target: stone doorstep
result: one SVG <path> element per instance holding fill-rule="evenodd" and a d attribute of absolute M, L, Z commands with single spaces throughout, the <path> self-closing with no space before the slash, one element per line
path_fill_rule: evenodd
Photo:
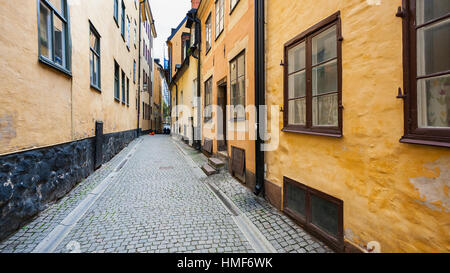
<path fill-rule="evenodd" d="M 201 168 L 205 173 L 208 176 L 212 175 L 217 173 L 217 170 L 212 167 L 208 164 L 206 164 L 201 167 Z"/>
<path fill-rule="evenodd" d="M 208 159 L 208 164 L 210 165 L 217 170 L 218 170 L 224 167 L 225 165 L 225 164 L 222 160 L 218 158 L 213 158 L 213 157 Z"/>

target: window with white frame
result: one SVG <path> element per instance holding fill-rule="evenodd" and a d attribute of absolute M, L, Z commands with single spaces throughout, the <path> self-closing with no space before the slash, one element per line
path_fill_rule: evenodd
<path fill-rule="evenodd" d="M 215 34 L 216 38 L 221 34 L 224 28 L 224 0 L 216 0 L 215 5 Z"/>
<path fill-rule="evenodd" d="M 206 19 L 205 28 L 205 32 L 206 50 L 208 52 L 210 50 L 211 46 L 212 31 L 211 24 L 211 16 L 210 14 L 207 20 Z"/>

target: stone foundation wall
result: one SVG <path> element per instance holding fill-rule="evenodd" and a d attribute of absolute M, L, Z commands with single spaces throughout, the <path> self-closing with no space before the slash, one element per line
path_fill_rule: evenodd
<path fill-rule="evenodd" d="M 95 138 L 89 138 L 64 144 L 0 156 L 0 240 L 4 239 L 23 225 L 30 219 L 46 208 L 51 203 L 61 198 L 71 191 L 75 185 L 94 172 Z M 133 140 L 137 134 L 135 130 L 121 132 L 104 135 L 103 140 L 103 163 L 107 162 Z"/>

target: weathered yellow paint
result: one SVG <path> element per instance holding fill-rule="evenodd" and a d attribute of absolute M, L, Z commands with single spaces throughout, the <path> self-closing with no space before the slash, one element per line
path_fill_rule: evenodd
<path fill-rule="evenodd" d="M 191 145 L 193 144 L 193 130 L 192 126 L 196 126 L 197 122 L 197 118 L 194 101 L 197 91 L 197 84 L 193 82 L 197 79 L 197 60 L 193 57 L 189 55 L 189 65 L 185 69 L 183 73 L 179 74 L 180 75 L 175 82 L 177 86 L 172 85 L 171 89 L 174 107 L 176 104 L 177 92 L 178 90 L 178 107 L 174 108 L 178 118 L 172 117 L 174 133 L 178 134 L 188 140 Z M 194 118 L 193 122 L 189 120 L 192 116 Z"/>
<path fill-rule="evenodd" d="M 283 45 L 295 36 L 339 10 L 342 18 L 342 34 L 344 38 L 342 50 L 343 62 L 343 138 L 339 139 L 299 134 L 279 132 L 279 148 L 275 151 L 266 153 L 267 179 L 281 186 L 285 176 L 344 200 L 344 218 L 345 240 L 363 247 L 370 241 L 379 241 L 383 252 L 420 252 L 450 251 L 450 224 L 448 188 L 450 179 L 449 172 L 450 151 L 445 148 L 404 144 L 399 143 L 403 130 L 403 102 L 396 98 L 397 89 L 403 85 L 402 44 L 402 20 L 394 16 L 401 0 L 379 1 L 381 5 L 369 5 L 367 0 L 315 0 L 291 0 L 287 1 L 266 1 L 266 53 L 267 105 L 283 105 L 283 69 L 279 64 L 283 57 Z M 278 121 L 280 129 L 284 126 L 281 114 Z M 278 135 L 278 131 L 271 134 Z"/>
<path fill-rule="evenodd" d="M 193 144 L 193 128 L 197 123 L 197 116 L 194 111 L 194 97 L 196 97 L 197 89 L 197 84 L 193 85 L 197 77 L 197 60 L 189 54 L 189 60 L 182 58 L 182 39 L 183 33 L 190 33 L 190 29 L 185 27 L 185 20 L 183 20 L 181 26 L 168 42 L 169 51 L 170 58 L 173 84 L 171 84 L 170 89 L 172 101 L 172 133 L 180 136 L 188 140 L 191 145 Z M 175 70 L 176 65 L 184 66 L 181 70 Z M 194 117 L 194 122 L 190 121 L 190 117 Z"/>
<path fill-rule="evenodd" d="M 134 20 L 139 21 L 139 10 L 132 0 L 124 0 L 126 11 L 132 23 L 130 30 L 130 49 L 128 49 L 113 18 L 113 3 L 108 0 L 84 1 L 68 1 L 70 9 L 70 29 L 72 69 L 72 78 L 38 62 L 38 43 L 37 2 L 32 0 L 24 1 L 2 1 L 0 12 L 0 65 L 1 69 L 0 78 L 1 87 L 0 94 L 0 154 L 11 153 L 16 151 L 62 143 L 93 136 L 95 132 L 95 120 L 104 121 L 104 134 L 135 129 L 137 125 L 136 97 L 138 85 L 133 82 L 133 60 L 138 61 L 138 47 L 134 48 Z M 90 88 L 89 43 L 89 19 L 101 35 L 101 93 Z M 114 101 L 114 61 L 115 59 L 130 80 L 129 107 Z"/>
<path fill-rule="evenodd" d="M 231 105 L 230 62 L 243 51 L 245 52 L 245 75 L 246 79 L 245 94 L 245 98 L 246 106 L 253 106 L 255 102 L 254 95 L 254 1 L 248 0 L 241 0 L 230 15 L 230 2 L 225 0 L 224 7 L 224 30 L 216 39 L 215 22 L 215 1 L 211 0 L 201 1 L 198 11 L 198 16 L 202 23 L 202 41 L 201 74 L 202 106 L 204 109 L 204 91 L 205 83 L 212 75 L 212 103 L 217 105 L 218 91 L 218 82 L 225 79 L 227 84 L 227 104 Z M 231 152 L 231 145 L 245 150 L 246 158 L 246 169 L 254 174 L 256 170 L 255 161 L 255 149 L 254 140 L 251 136 L 254 131 L 254 115 L 247 113 L 247 118 L 248 126 L 244 121 L 232 122 L 228 122 L 227 129 L 227 136 L 234 135 L 234 140 L 227 140 L 229 156 Z M 218 149 L 217 135 L 219 131 L 217 117 L 213 111 L 213 120 L 203 125 L 202 139 L 206 138 L 213 139 L 213 153 L 217 153 Z M 205 49 L 205 23 L 209 15 L 211 15 L 212 33 L 212 43 L 211 48 L 207 53 Z"/>

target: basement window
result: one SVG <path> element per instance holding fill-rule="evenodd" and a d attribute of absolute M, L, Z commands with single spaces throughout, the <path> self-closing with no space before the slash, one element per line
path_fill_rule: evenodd
<path fill-rule="evenodd" d="M 231 153 L 231 170 L 233 175 L 239 175 L 240 177 L 244 177 L 245 173 L 245 150 L 232 146 Z"/>
<path fill-rule="evenodd" d="M 67 5 L 67 0 L 41 0 L 38 5 L 39 13 L 38 35 L 39 47 L 39 60 L 42 62 L 62 71 L 67 74 L 70 74 L 70 50 L 68 29 L 69 19 Z"/>
<path fill-rule="evenodd" d="M 305 185 L 284 176 L 284 208 L 284 212 L 295 220 L 308 231 L 314 235 L 322 239 L 337 251 L 342 251 L 344 246 L 343 229 L 343 201 Z"/>

